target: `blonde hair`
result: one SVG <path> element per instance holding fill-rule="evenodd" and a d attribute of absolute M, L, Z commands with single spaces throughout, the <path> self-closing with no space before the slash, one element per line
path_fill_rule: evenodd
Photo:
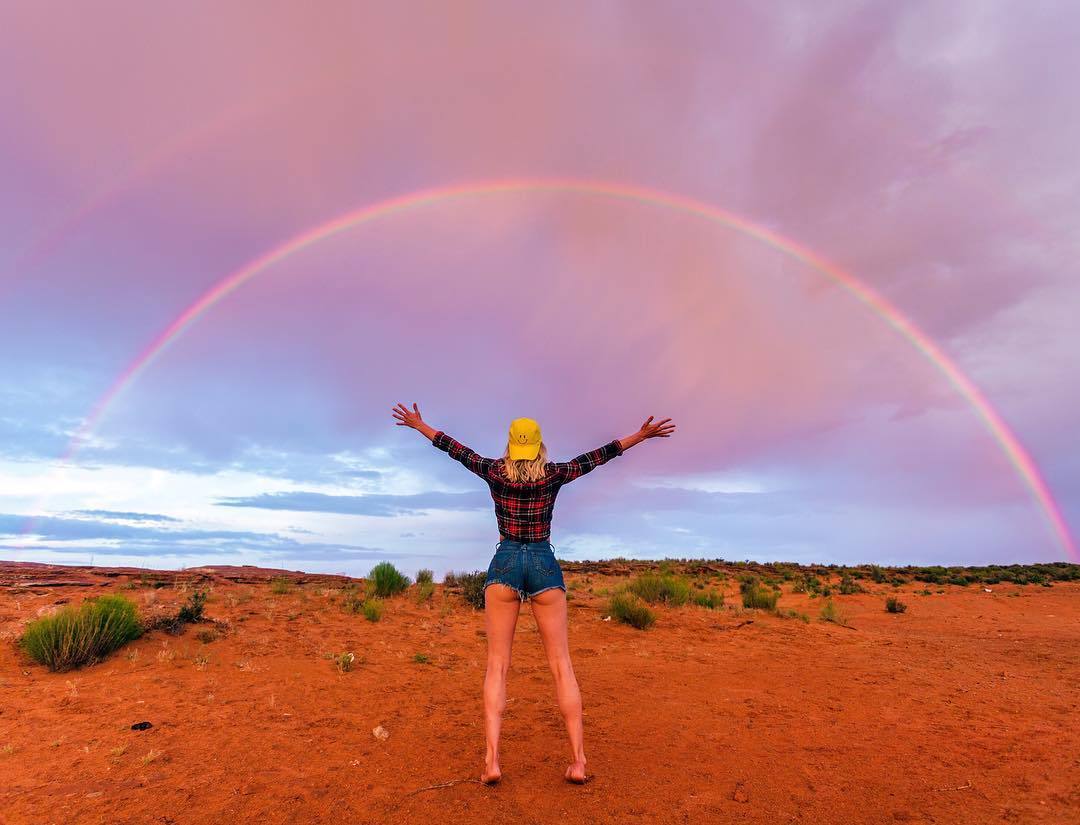
<path fill-rule="evenodd" d="M 547 452 L 546 445 L 541 441 L 538 453 L 534 459 L 520 459 L 514 460 L 509 458 L 509 443 L 502 459 L 504 475 L 510 482 L 536 482 L 544 479 L 546 474 Z"/>

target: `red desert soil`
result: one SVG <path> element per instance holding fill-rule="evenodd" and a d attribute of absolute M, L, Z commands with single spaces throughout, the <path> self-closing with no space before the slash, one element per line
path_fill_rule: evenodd
<path fill-rule="evenodd" d="M 617 565 L 566 566 L 572 587 L 570 641 L 585 704 L 589 784 L 574 787 L 562 780 L 568 749 L 536 626 L 526 607 L 520 618 L 504 726 L 503 783 L 491 788 L 472 782 L 482 768 L 483 615 L 440 586 L 428 605 L 418 606 L 412 595 L 393 598 L 377 624 L 342 609 L 341 578 L 294 574 L 292 592 L 273 596 L 268 581 L 281 571 L 213 567 L 159 575 L 169 586 L 156 589 L 140 584 L 138 571 L 6 564 L 0 566 L 0 816 L 4 823 L 107 823 L 506 822 L 960 823 L 1080 821 L 1080 585 L 951 587 L 924 597 L 921 584 L 900 588 L 908 613 L 888 615 L 882 605 L 894 588 L 870 584 L 871 593 L 836 597 L 851 627 L 817 621 L 820 601 L 785 591 L 780 605 L 810 614 L 810 623 L 740 608 L 733 578 L 722 583 L 729 608 L 659 608 L 657 625 L 644 632 L 601 618 L 605 598 L 592 592 L 627 578 Z M 28 660 L 13 644 L 25 622 L 61 603 L 115 591 L 133 598 L 146 618 L 176 610 L 198 581 L 213 588 L 205 613 L 231 627 L 213 642 L 196 638 L 212 625 L 191 625 L 181 637 L 155 630 L 96 665 L 54 674 Z M 340 673 L 328 656 L 346 651 L 357 655 L 353 672 Z M 146 720 L 154 727 L 136 732 L 130 725 Z"/>

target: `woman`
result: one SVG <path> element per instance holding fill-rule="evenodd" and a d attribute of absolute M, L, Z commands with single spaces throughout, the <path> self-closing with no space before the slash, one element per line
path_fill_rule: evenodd
<path fill-rule="evenodd" d="M 650 415 L 635 434 L 609 442 L 568 462 L 548 462 L 546 445 L 542 442 L 539 425 L 530 418 L 517 418 L 511 423 L 506 451 L 502 458 L 485 458 L 424 422 L 416 403 L 411 411 L 400 402 L 391 412 L 399 425 L 416 429 L 434 444 L 487 482 L 494 502 L 501 537 L 488 569 L 485 590 L 485 615 L 488 652 L 484 689 L 486 755 L 481 780 L 491 785 L 501 778 L 498 748 L 502 714 L 505 708 L 505 684 L 511 656 L 511 646 L 521 604 L 528 596 L 556 685 L 558 704 L 568 730 L 572 759 L 564 778 L 579 784 L 586 781 L 581 696 L 568 652 L 566 587 L 549 539 L 553 506 L 559 488 L 646 439 L 670 436 L 675 427 L 668 418 L 654 424 Z"/>

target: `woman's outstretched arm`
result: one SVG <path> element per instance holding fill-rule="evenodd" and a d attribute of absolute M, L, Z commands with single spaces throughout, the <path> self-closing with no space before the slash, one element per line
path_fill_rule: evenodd
<path fill-rule="evenodd" d="M 450 457 L 460 463 L 472 472 L 487 479 L 500 459 L 484 458 L 440 430 L 436 430 L 423 421 L 417 404 L 414 403 L 412 411 L 400 403 L 393 410 L 393 416 L 397 421 L 397 425 L 410 427 L 418 431 L 431 441 L 435 447 L 448 453 Z"/>
<path fill-rule="evenodd" d="M 593 470 L 643 440 L 654 437 L 668 437 L 674 430 L 675 425 L 667 423 L 671 421 L 670 417 L 656 424 L 651 424 L 653 416 L 650 416 L 636 433 L 621 439 L 615 439 L 601 447 L 583 454 L 567 462 L 555 463 L 556 471 L 562 475 L 565 484 Z"/>
<path fill-rule="evenodd" d="M 676 427 L 673 423 L 669 423 L 672 419 L 666 418 L 654 424 L 650 423 L 655 416 L 649 416 L 638 431 L 631 435 L 618 440 L 621 452 L 647 439 L 657 437 L 669 437 Z"/>

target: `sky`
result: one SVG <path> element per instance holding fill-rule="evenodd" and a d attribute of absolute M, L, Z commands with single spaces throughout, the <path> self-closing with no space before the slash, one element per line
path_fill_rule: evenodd
<path fill-rule="evenodd" d="M 560 559 L 693 557 L 848 564 L 987 564 L 1069 560 L 1070 550 L 1049 511 L 1057 507 L 1067 530 L 1080 530 L 1080 383 L 1074 380 L 1080 344 L 1080 164 L 1078 5 L 1052 2 L 376 3 L 226 3 L 3 4 L 0 29 L 0 559 L 174 568 L 211 564 L 252 564 L 361 575 L 384 559 L 411 573 L 485 568 L 499 535 L 486 485 L 390 416 L 394 403 L 418 403 L 426 421 L 487 456 L 501 456 L 510 419 L 537 418 L 553 460 L 565 460 L 635 431 L 648 415 L 673 418 L 676 435 L 644 442 L 560 491 L 551 538 Z M 975 406 L 909 336 L 791 249 L 800 247 L 827 261 L 909 320 L 981 392 L 1046 484 L 1042 501 Z M 319 234 L 318 228 L 397 197 L 409 206 Z M 197 313 L 189 308 L 245 266 L 251 276 Z M 674 197 L 722 210 L 727 222 L 669 206 Z M 251 264 L 308 232 L 310 241 L 251 270 Z M 508 180 L 593 182 L 583 186 L 490 186 Z M 633 199 L 611 195 L 619 187 L 664 194 Z M 407 200 L 429 189 L 458 194 Z M 186 317 L 164 348 L 153 344 Z"/>

